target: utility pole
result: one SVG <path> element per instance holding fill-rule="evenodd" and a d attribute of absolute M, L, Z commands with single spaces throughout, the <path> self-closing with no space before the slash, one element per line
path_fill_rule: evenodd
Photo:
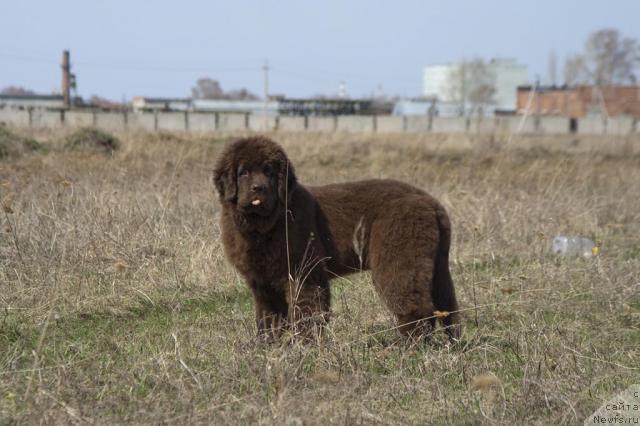
<path fill-rule="evenodd" d="M 63 50 L 62 66 L 62 93 L 65 107 L 69 108 L 71 104 L 70 94 L 71 82 L 71 78 L 70 67 L 71 69 L 70 60 L 70 55 L 69 50 Z"/>
<path fill-rule="evenodd" d="M 264 130 L 268 130 L 268 123 L 267 112 L 269 96 L 268 79 L 269 65 L 266 59 L 262 68 L 264 75 L 264 108 L 263 112 L 264 118 Z"/>
<path fill-rule="evenodd" d="M 557 57 L 554 49 L 549 52 L 548 65 L 548 84 L 554 87 L 557 85 Z"/>

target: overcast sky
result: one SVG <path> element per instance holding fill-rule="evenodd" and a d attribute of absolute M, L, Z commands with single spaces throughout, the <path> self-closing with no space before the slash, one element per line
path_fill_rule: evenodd
<path fill-rule="evenodd" d="M 263 89 L 262 63 L 269 61 L 270 92 L 297 97 L 337 93 L 341 81 L 345 82 L 348 94 L 355 97 L 372 94 L 380 85 L 384 93 L 418 97 L 421 91 L 423 66 L 474 57 L 511 57 L 529 66 L 530 78 L 547 76 L 549 52 L 555 49 L 560 67 L 567 54 L 582 50 L 589 32 L 603 28 L 616 28 L 626 35 L 640 40 L 640 0 L 541 0 L 530 2 L 489 0 L 441 1 L 397 1 L 347 0 L 315 1 L 294 0 L 252 1 L 247 0 L 213 1 L 59 0 L 55 1 L 1 0 L 0 49 L 0 88 L 16 84 L 45 94 L 59 88 L 61 51 L 70 48 L 73 69 L 77 76 L 79 94 L 86 97 L 94 94 L 118 100 L 138 95 L 186 97 L 197 78 L 207 76 L 218 79 L 225 90 L 245 87 L 261 96 Z"/>

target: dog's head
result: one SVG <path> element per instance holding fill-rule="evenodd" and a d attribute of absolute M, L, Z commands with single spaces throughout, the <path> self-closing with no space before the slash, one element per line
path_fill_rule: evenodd
<path fill-rule="evenodd" d="M 213 180 L 223 206 L 230 207 L 246 221 L 248 225 L 254 223 L 256 228 L 264 228 L 263 224 L 270 218 L 281 212 L 296 183 L 295 173 L 284 151 L 278 144 L 264 137 L 250 137 L 237 140 L 226 147 L 219 158 L 214 171 Z"/>

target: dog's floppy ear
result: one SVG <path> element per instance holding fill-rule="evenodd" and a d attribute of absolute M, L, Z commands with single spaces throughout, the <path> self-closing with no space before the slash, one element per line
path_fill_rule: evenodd
<path fill-rule="evenodd" d="M 232 202 L 236 200 L 237 195 L 236 173 L 234 167 L 219 167 L 214 170 L 213 175 L 213 181 L 221 199 Z"/>
<path fill-rule="evenodd" d="M 289 198 L 291 193 L 295 187 L 297 180 L 294 169 L 293 167 L 284 153 L 283 152 L 279 159 L 280 161 L 280 169 L 278 173 L 278 193 L 280 200 L 284 201 Z"/>

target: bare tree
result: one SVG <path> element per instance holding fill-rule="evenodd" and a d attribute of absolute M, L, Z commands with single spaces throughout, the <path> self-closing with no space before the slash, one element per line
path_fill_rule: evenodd
<path fill-rule="evenodd" d="M 468 95 L 468 91 L 467 86 L 468 82 L 466 61 L 464 59 L 462 62 L 451 67 L 446 78 L 446 90 L 448 99 L 458 105 L 459 115 L 463 116 L 465 113 Z"/>
<path fill-rule="evenodd" d="M 89 98 L 88 103 L 90 106 L 107 109 L 116 109 L 125 107 L 125 102 L 119 102 L 108 99 L 95 94 Z"/>
<path fill-rule="evenodd" d="M 193 99 L 224 99 L 224 93 L 218 81 L 210 78 L 201 78 L 197 80 L 196 85 L 191 90 Z"/>
<path fill-rule="evenodd" d="M 256 100 L 260 98 L 245 88 L 235 89 L 228 92 L 225 92 L 217 80 L 209 78 L 202 78 L 197 80 L 196 85 L 191 90 L 193 99 L 215 99 L 238 100 Z"/>
<path fill-rule="evenodd" d="M 637 40 L 622 36 L 616 29 L 605 29 L 594 32 L 590 35 L 587 41 L 584 54 L 571 56 L 565 64 L 565 80 L 566 84 L 587 83 L 602 86 L 632 83 L 636 81 L 636 71 L 640 61 L 640 45 Z"/>
<path fill-rule="evenodd" d="M 571 55 L 566 58 L 564 66 L 564 81 L 566 85 L 571 86 L 580 83 L 585 83 L 587 79 L 586 77 L 584 56 L 580 55 Z"/>
<path fill-rule="evenodd" d="M 448 97 L 459 106 L 459 111 L 460 115 L 464 115 L 468 104 L 471 108 L 471 112 L 481 112 L 483 107 L 493 103 L 496 90 L 496 78 L 494 73 L 490 66 L 479 58 L 468 61 L 464 60 L 459 64 L 451 68 L 447 80 Z"/>
<path fill-rule="evenodd" d="M 588 39 L 586 47 L 586 57 L 589 71 L 595 84 L 600 86 L 621 83 L 628 83 L 634 79 L 634 73 L 635 69 L 638 64 L 640 50 L 638 43 L 635 39 L 622 37 L 617 30 L 609 29 L 605 29 L 593 33 Z"/>
<path fill-rule="evenodd" d="M 237 89 L 229 91 L 225 96 L 227 98 L 233 100 L 257 100 L 260 98 L 245 88 L 240 88 L 242 89 Z"/>
<path fill-rule="evenodd" d="M 480 113 L 483 107 L 493 103 L 496 90 L 496 76 L 492 69 L 481 59 L 474 59 L 467 64 L 469 70 L 467 74 L 470 79 L 468 86 L 469 90 L 469 101 L 473 111 Z"/>
<path fill-rule="evenodd" d="M 17 96 L 22 96 L 35 95 L 34 91 L 17 86 L 7 86 L 0 91 L 0 94 L 4 95 Z"/>

